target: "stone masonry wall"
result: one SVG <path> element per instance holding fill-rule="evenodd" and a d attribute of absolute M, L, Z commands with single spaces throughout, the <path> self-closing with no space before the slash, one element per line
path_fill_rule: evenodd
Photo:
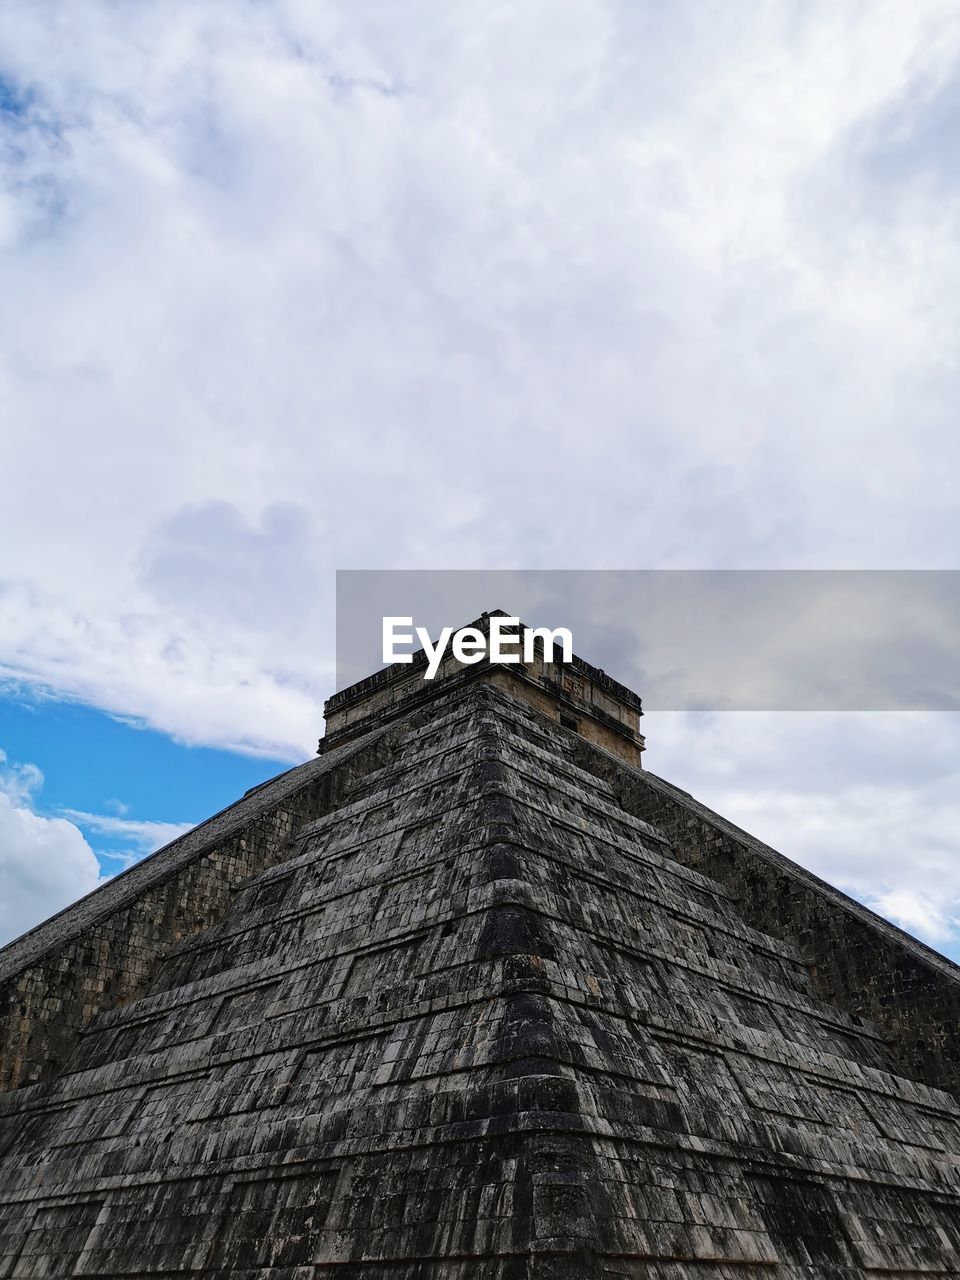
<path fill-rule="evenodd" d="M 813 980 L 823 996 L 854 1016 L 869 1019 L 888 1037 L 903 1071 L 926 1084 L 960 1093 L 960 968 L 695 800 L 692 796 L 653 774 L 632 769 L 581 746 L 577 761 L 585 768 L 610 781 L 625 811 L 654 825 L 670 842 L 676 858 L 726 887 L 737 897 L 743 917 L 758 929 L 793 943 L 807 960 Z"/>
<path fill-rule="evenodd" d="M 0 950 L 0 1092 L 54 1076 L 75 1047 L 84 1028 L 99 1013 L 134 998 L 146 988 L 169 949 L 184 938 L 211 926 L 222 916 L 245 881 L 287 857 L 301 827 L 334 808 L 350 779 L 376 765 L 386 749 L 383 734 L 374 734 L 272 780 L 135 867 Z"/>
<path fill-rule="evenodd" d="M 799 949 L 744 920 L 744 894 L 678 861 L 660 832 L 627 811 L 632 773 L 621 766 L 606 781 L 577 761 L 600 753 L 523 702 L 478 682 L 405 724 L 395 738 L 336 765 L 319 819 L 303 825 L 289 857 L 244 882 L 219 920 L 172 947 L 141 995 L 93 1019 L 57 1077 L 0 1095 L 0 1275 L 20 1280 L 73 1276 L 111 1280 L 648 1280 L 852 1280 L 960 1275 L 960 1101 L 900 1073 L 888 1041 L 820 995 Z M 289 807 L 291 797 L 273 793 L 261 816 Z"/>

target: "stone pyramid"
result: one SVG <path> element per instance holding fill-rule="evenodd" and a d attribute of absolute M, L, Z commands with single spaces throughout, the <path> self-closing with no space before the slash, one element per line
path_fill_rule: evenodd
<path fill-rule="evenodd" d="M 269 783 L 1 951 L 4 1089 L 0 1101 L 0 1277 L 218 1278 L 237 1280 L 571 1280 L 957 1276 L 960 1272 L 959 970 L 640 766 L 639 698 L 577 658 L 554 680 L 544 667 L 447 669 L 430 689 L 410 667 L 390 668 L 331 700 L 322 755 Z"/>

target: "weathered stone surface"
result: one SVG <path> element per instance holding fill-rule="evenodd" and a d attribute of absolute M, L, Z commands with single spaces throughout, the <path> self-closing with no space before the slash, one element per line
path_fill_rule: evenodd
<path fill-rule="evenodd" d="M 461 665 L 448 647 L 433 680 L 423 679 L 428 657 L 424 649 L 410 655 L 410 663 L 395 663 L 334 694 L 325 704 L 326 735 L 320 741 L 321 752 L 355 739 L 356 735 L 410 716 L 434 700 L 440 687 L 445 697 L 481 679 L 508 690 L 511 696 L 534 707 L 549 719 L 576 730 L 583 739 L 639 766 L 645 739 L 639 728 L 642 706 L 640 696 L 575 654 L 569 662 L 556 662 L 545 652 L 544 639 L 521 622 L 516 630 L 518 644 L 506 646 L 516 652 L 517 662 L 500 666 L 484 654 L 476 664 Z M 493 610 L 474 620 L 469 626 L 489 638 L 493 617 L 508 618 L 504 610 Z M 521 642 L 525 636 L 531 641 L 531 654 Z M 521 649 L 525 660 L 518 661 Z"/>
<path fill-rule="evenodd" d="M 568 731 L 491 682 L 474 681 L 290 774 L 247 798 L 233 825 L 141 864 L 142 880 L 97 908 L 95 894 L 41 936 L 7 949 L 5 981 L 42 983 L 23 1017 L 41 1026 L 45 998 L 74 1013 L 47 1077 L 0 1094 L 0 1276 L 188 1277 L 503 1280 L 957 1275 L 960 1268 L 960 1107 L 954 1094 L 956 969 L 656 779 Z M 168 872 L 179 904 L 169 930 L 151 922 L 143 965 L 93 943 L 110 926 L 135 931 Z M 223 854 L 255 830 L 263 833 L 253 862 L 234 868 Z M 107 964 L 106 986 L 75 1013 L 91 972 Z M 207 919 L 188 926 L 191 886 L 201 881 Z M 10 1041 L 11 1054 L 31 1081 L 36 1066 L 21 1038 Z M 870 992 L 843 988 L 876 959 Z M 924 1026 L 937 1052 L 918 1052 Z M 167 859 L 157 881 L 145 868 Z"/>

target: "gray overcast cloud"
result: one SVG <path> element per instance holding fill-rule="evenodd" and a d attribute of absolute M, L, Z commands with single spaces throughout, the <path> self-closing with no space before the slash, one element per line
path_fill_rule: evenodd
<path fill-rule="evenodd" d="M 7 0 L 0 28 L 0 672 L 147 722 L 185 741 L 304 756 L 313 750 L 334 678 L 335 568 L 955 568 L 958 456 L 960 10 L 954 0 L 671 3 L 601 0 L 475 5 L 279 0 Z M 941 946 L 955 946 L 958 719 L 951 713 L 823 720 L 669 717 L 648 717 L 649 765 Z"/>

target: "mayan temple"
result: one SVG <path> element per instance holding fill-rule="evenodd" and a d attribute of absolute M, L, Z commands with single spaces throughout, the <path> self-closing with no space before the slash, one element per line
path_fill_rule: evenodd
<path fill-rule="evenodd" d="M 331 698 L 319 756 L 263 786 L 0 951 L 3 1039 L 0 1109 L 0 1277 L 309 1280 L 733 1280 L 740 1277 L 924 1277 L 960 1275 L 960 969 L 641 767 L 640 698 L 582 660 L 546 665 L 542 653 L 530 665 L 451 665 L 428 684 L 417 665 L 386 668 Z"/>

